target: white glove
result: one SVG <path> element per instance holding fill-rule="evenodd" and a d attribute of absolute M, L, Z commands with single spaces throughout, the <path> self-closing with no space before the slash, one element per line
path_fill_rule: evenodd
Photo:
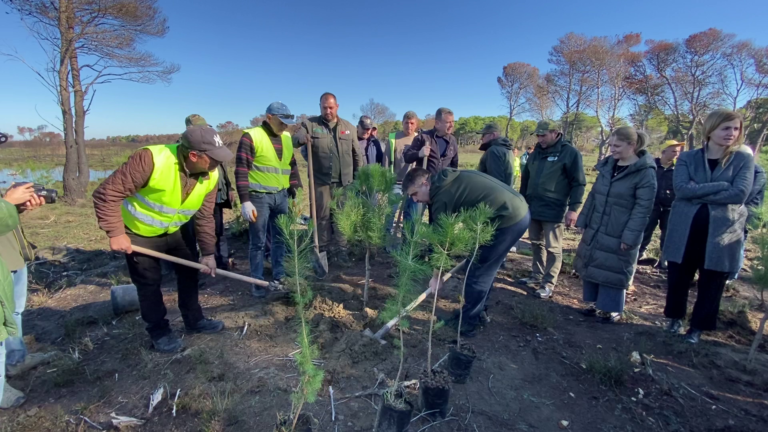
<path fill-rule="evenodd" d="M 241 214 L 244 220 L 251 222 L 256 222 L 257 212 L 253 204 L 249 201 L 242 204 L 241 209 Z"/>

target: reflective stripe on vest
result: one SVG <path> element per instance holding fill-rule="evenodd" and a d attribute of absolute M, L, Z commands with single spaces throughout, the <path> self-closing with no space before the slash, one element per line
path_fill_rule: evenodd
<path fill-rule="evenodd" d="M 394 156 L 395 154 L 396 138 L 396 133 L 394 132 L 389 134 L 390 148 L 390 169 L 393 173 L 394 172 L 395 160 Z"/>
<path fill-rule="evenodd" d="M 293 148 L 290 135 L 287 131 L 281 135 L 282 149 L 282 160 L 278 159 L 276 151 L 269 136 L 263 127 L 260 126 L 243 131 L 251 136 L 254 147 L 254 159 L 249 174 L 249 191 L 275 193 L 290 187 L 291 161 L 293 157 Z"/>
<path fill-rule="evenodd" d="M 152 237 L 167 233 L 173 233 L 194 216 L 202 205 L 206 195 L 218 186 L 218 169 L 210 172 L 207 179 L 201 177 L 186 199 L 182 202 L 183 189 L 179 173 L 179 161 L 177 155 L 178 145 L 159 145 L 144 147 L 152 153 L 154 168 L 147 185 L 132 196 L 124 199 L 121 208 L 124 224 L 133 232 L 141 236 Z"/>

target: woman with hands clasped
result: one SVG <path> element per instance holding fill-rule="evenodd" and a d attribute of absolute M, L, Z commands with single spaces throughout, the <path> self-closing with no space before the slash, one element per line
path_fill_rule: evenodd
<path fill-rule="evenodd" d="M 606 157 L 597 164 L 598 176 L 575 225 L 583 234 L 577 249 L 574 266 L 583 281 L 583 300 L 592 304 L 583 313 L 588 316 L 597 316 L 600 322 L 613 323 L 620 320 L 623 312 L 626 292 L 634 273 L 643 233 L 653 207 L 656 190 L 655 162 L 646 149 L 649 140 L 646 134 L 629 126 L 617 128 L 611 135 L 609 141 L 610 157 Z"/>
<path fill-rule="evenodd" d="M 708 115 L 703 124 L 705 143 L 703 148 L 682 153 L 676 164 L 673 181 L 676 198 L 669 217 L 668 230 L 663 253 L 669 264 L 667 299 L 664 314 L 670 321 L 666 329 L 675 334 L 681 331 L 687 310 L 689 288 L 696 272 L 699 272 L 698 291 L 685 341 L 698 344 L 703 331 L 715 330 L 721 297 L 729 274 L 739 269 L 746 220 L 748 212 L 744 204 L 751 190 L 754 177 L 754 162 L 751 153 L 741 142 L 743 135 L 743 120 L 739 113 L 726 110 L 716 110 Z"/>

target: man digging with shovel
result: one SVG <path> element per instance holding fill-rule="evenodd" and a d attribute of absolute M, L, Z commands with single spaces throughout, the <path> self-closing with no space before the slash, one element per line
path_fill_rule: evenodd
<path fill-rule="evenodd" d="M 155 350 L 166 353 L 181 351 L 182 341 L 171 332 L 160 287 L 162 278 L 160 259 L 132 251 L 132 244 L 186 260 L 193 259 L 178 229 L 195 215 L 195 229 L 202 257 L 200 261 L 206 268 L 201 272 L 215 276 L 216 266 L 214 255 L 216 237 L 213 214 L 218 182 L 218 165 L 231 159 L 233 155 L 224 145 L 215 130 L 207 126 L 192 126 L 185 130 L 178 144 L 148 146 L 137 151 L 99 186 L 93 194 L 95 211 L 100 228 L 108 234 L 111 251 L 125 252 L 130 277 L 137 290 L 141 313 Z M 198 270 L 176 264 L 175 268 L 178 288 L 178 303 L 186 331 L 190 333 L 216 333 L 224 328 L 223 322 L 204 318 L 198 298 Z"/>

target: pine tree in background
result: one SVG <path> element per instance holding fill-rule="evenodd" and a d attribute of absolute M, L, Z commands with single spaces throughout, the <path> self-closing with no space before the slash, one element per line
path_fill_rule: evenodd
<path fill-rule="evenodd" d="M 286 275 L 285 286 L 293 291 L 293 295 L 296 305 L 296 314 L 299 319 L 297 340 L 300 350 L 295 356 L 300 377 L 299 385 L 292 395 L 292 407 L 289 421 L 283 427 L 291 426 L 287 430 L 293 431 L 305 404 L 314 402 L 322 385 L 324 372 L 313 363 L 319 355 L 317 347 L 312 344 L 309 325 L 305 312 L 312 300 L 314 295 L 307 280 L 312 271 L 310 255 L 313 247 L 312 238 L 312 231 L 315 227 L 310 224 L 308 229 L 304 229 L 295 222 L 301 217 L 300 204 L 302 200 L 300 196 L 291 202 L 289 213 L 284 215 L 280 215 L 277 222 L 280 229 L 284 236 L 286 253 L 284 263 Z"/>
<path fill-rule="evenodd" d="M 396 181 L 395 174 L 377 164 L 372 164 L 361 168 L 358 172 L 356 180 L 337 194 L 334 198 L 334 219 L 341 233 L 350 244 L 358 244 L 365 248 L 365 268 L 366 274 L 363 295 L 364 308 L 367 304 L 370 283 L 370 253 L 385 245 L 388 231 L 386 225 L 386 221 L 392 210 L 392 206 L 398 201 L 391 193 Z"/>

